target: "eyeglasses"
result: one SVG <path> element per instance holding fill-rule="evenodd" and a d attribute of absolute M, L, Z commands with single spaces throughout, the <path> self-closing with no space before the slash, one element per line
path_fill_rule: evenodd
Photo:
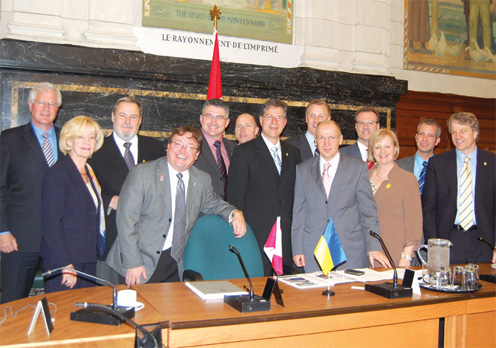
<path fill-rule="evenodd" d="M 341 137 L 337 136 L 339 137 L 330 136 L 326 137 L 324 136 L 320 136 L 316 139 L 319 141 L 323 141 L 322 142 L 326 140 L 332 141 L 336 141 Z"/>
<path fill-rule="evenodd" d="M 373 126 L 375 124 L 380 123 L 377 121 L 361 121 L 359 122 L 355 122 L 360 126 L 365 126 L 363 125 Z"/>
<path fill-rule="evenodd" d="M 268 115 L 264 115 L 263 117 L 269 121 L 272 122 L 272 120 L 277 120 L 275 121 L 280 122 L 284 120 L 286 118 L 283 116 L 274 116 L 270 114 Z"/>
<path fill-rule="evenodd" d="M 205 115 L 202 116 L 208 119 L 213 120 L 214 120 L 214 119 L 218 121 L 223 121 L 227 119 L 224 116 L 220 115 L 205 114 Z"/>
<path fill-rule="evenodd" d="M 176 148 L 176 149 L 181 150 L 185 149 L 186 152 L 191 153 L 197 150 L 198 150 L 198 148 L 193 146 L 194 145 L 185 145 L 180 142 L 175 141 L 171 141 L 169 142 L 173 143 Z"/>
<path fill-rule="evenodd" d="M 45 107 L 47 105 L 52 108 L 58 108 L 58 107 L 57 103 L 45 101 L 46 100 L 37 100 L 33 102 L 37 104 L 37 105 L 41 107 Z"/>

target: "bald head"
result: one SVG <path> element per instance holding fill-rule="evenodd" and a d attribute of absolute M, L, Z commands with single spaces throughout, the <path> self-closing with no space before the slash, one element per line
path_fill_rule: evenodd
<path fill-rule="evenodd" d="M 235 123 L 235 136 L 240 145 L 241 144 L 247 142 L 255 138 L 259 131 L 259 127 L 257 126 L 255 118 L 251 115 L 246 113 L 238 116 Z"/>

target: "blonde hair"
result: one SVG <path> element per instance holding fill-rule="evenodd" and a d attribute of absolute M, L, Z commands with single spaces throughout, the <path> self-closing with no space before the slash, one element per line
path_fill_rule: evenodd
<path fill-rule="evenodd" d="M 377 162 L 373 154 L 373 149 L 377 143 L 383 140 L 384 138 L 389 137 L 393 140 L 393 143 L 395 147 L 394 160 L 398 159 L 400 149 L 399 148 L 399 142 L 395 131 L 383 128 L 382 128 L 373 133 L 369 141 L 368 152 L 368 161 L 375 163 Z"/>
<path fill-rule="evenodd" d="M 92 127 L 94 131 L 96 138 L 96 142 L 95 151 L 101 148 L 104 139 L 104 135 L 98 123 L 92 119 L 86 116 L 76 116 L 64 124 L 60 133 L 59 146 L 60 149 L 65 155 L 71 151 L 73 148 L 67 145 L 67 140 L 76 138 L 88 127 Z"/>

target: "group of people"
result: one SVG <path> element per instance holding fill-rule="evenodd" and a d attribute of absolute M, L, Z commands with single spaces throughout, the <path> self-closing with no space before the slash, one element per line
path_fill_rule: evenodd
<path fill-rule="evenodd" d="M 114 132 L 105 138 L 99 124 L 87 116 L 76 116 L 59 129 L 53 124 L 63 100 L 60 91 L 51 83 L 39 83 L 30 91 L 28 102 L 32 117 L 31 123 L 1 132 L 1 214 L 0 234 L 2 303 L 28 296 L 41 257 L 42 271 L 65 268 L 45 279 L 45 290 L 49 292 L 89 286 L 93 284 L 72 269 L 99 276 L 113 283 L 130 285 L 151 282 L 180 281 L 183 273 L 182 258 L 189 235 L 199 215 L 216 214 L 233 226 L 234 236 L 243 238 L 247 223 L 253 230 L 261 252 L 276 220 L 280 216 L 283 262 L 286 271 L 314 272 L 320 269 L 313 255 L 314 249 L 331 217 L 348 260 L 339 268 L 355 268 L 379 265 L 392 267 L 378 241 L 368 233 L 373 231 L 381 234 L 397 265 L 407 267 L 415 261 L 414 252 L 424 238 L 443 238 L 452 240 L 451 262 L 496 262 L 496 254 L 476 238 L 482 237 L 494 245 L 496 230 L 496 155 L 477 148 L 479 124 L 473 113 L 455 113 L 447 122 L 456 149 L 433 157 L 434 148 L 440 141 L 441 128 L 433 119 L 422 120 L 416 133 L 417 153 L 396 163 L 399 153 L 398 139 L 394 131 L 380 128 L 379 115 L 374 108 L 360 108 L 355 115 L 355 128 L 359 139 L 354 145 L 342 147 L 343 137 L 339 125 L 331 119 L 331 107 L 322 99 L 310 101 L 305 113 L 307 130 L 294 138 L 282 140 L 281 135 L 288 121 L 288 105 L 281 100 L 269 99 L 264 103 L 258 124 L 252 115 L 242 114 L 236 118 L 235 133 L 238 146 L 223 136 L 230 122 L 228 105 L 220 99 L 206 100 L 199 117 L 200 130 L 185 125 L 173 130 L 166 148 L 158 140 L 138 134 L 142 119 L 142 105 L 131 96 L 119 99 L 111 111 Z M 272 274 L 271 262 L 263 256 L 264 274 Z"/>

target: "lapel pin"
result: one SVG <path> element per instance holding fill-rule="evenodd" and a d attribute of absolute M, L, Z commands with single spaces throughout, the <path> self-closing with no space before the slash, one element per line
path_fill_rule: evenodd
<path fill-rule="evenodd" d="M 487 162 L 484 162 L 484 166 L 488 165 L 487 164 Z"/>
<path fill-rule="evenodd" d="M 388 183 L 386 187 L 388 190 L 391 186 L 390 182 L 389 185 Z"/>
<path fill-rule="evenodd" d="M 193 186 L 196 187 L 197 183 L 195 182 L 194 181 Z"/>
<path fill-rule="evenodd" d="M 146 163 L 144 162 L 147 160 L 143 159 L 142 163 Z"/>
<path fill-rule="evenodd" d="M 164 179 L 164 175 L 161 175 L 160 177 L 160 181 L 163 181 Z"/>
<path fill-rule="evenodd" d="M 286 157 L 290 156 L 288 155 L 290 154 L 286 153 Z"/>

